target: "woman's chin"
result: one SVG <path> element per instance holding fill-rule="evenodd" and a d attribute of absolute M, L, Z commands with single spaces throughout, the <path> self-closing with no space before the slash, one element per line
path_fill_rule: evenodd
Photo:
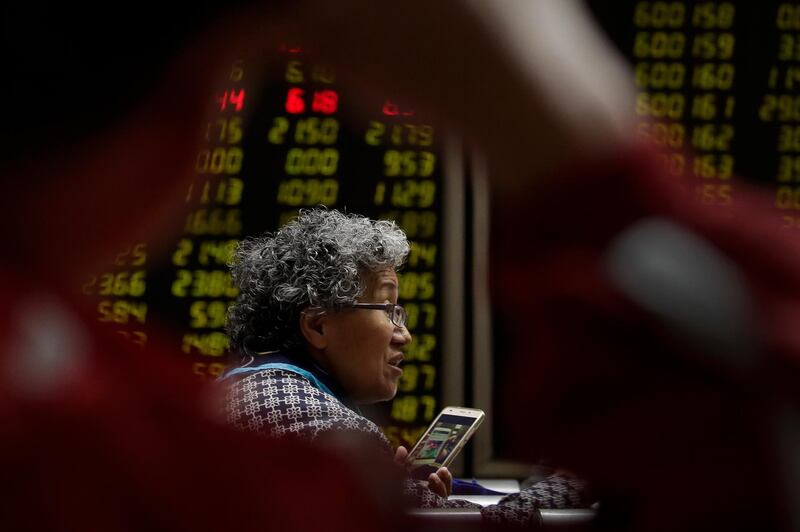
<path fill-rule="evenodd" d="M 393 399 L 397 392 L 397 382 L 388 383 L 388 384 L 380 390 L 375 390 L 371 393 L 364 394 L 363 396 L 356 399 L 356 402 L 363 405 L 372 404 L 389 401 Z"/>
<path fill-rule="evenodd" d="M 383 402 L 392 400 L 396 396 L 398 387 L 396 379 L 387 384 L 380 397 L 374 402 Z"/>

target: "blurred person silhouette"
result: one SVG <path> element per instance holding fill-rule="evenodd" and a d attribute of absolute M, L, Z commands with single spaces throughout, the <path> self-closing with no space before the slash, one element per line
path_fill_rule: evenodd
<path fill-rule="evenodd" d="M 693 199 L 688 176 L 674 177 L 658 162 L 658 152 L 635 138 L 632 77 L 578 1 L 512 1 L 406 2 L 391 5 L 391 18 L 408 22 L 401 42 L 380 24 L 388 8 L 358 1 L 328 8 L 320 3 L 308 3 L 305 38 L 318 45 L 320 56 L 351 74 L 354 82 L 401 94 L 420 111 L 455 129 L 486 155 L 496 211 L 492 220 L 492 290 L 509 334 L 511 364 L 505 383 L 511 439 L 519 457 L 546 456 L 592 481 L 600 499 L 599 526 L 613 530 L 798 529 L 798 386 L 800 295 L 798 239 L 781 228 L 764 194 L 741 182 L 732 206 L 703 206 Z"/>
<path fill-rule="evenodd" d="M 658 164 L 654 150 L 634 141 L 630 76 L 577 2 L 571 0 L 482 2 L 462 1 L 375 3 L 358 0 L 333 4 L 312 1 L 256 6 L 244 15 L 228 9 L 238 43 L 257 55 L 287 35 L 307 43 L 320 58 L 336 66 L 346 81 L 365 91 L 391 89 L 441 124 L 455 129 L 488 158 L 495 204 L 504 206 L 493 220 L 493 296 L 503 310 L 511 348 L 511 371 L 506 377 L 513 442 L 520 457 L 546 456 L 592 481 L 600 499 L 598 526 L 611 530 L 798 529 L 798 374 L 800 299 L 800 250 L 795 238 L 781 230 L 762 195 L 743 186 L 735 203 L 725 208 L 696 205 L 683 184 Z M 201 109 L 186 98 L 167 99 L 184 111 L 150 101 L 140 109 L 160 111 L 116 120 L 111 128 L 81 144 L 92 157 L 70 157 L 34 149 L 35 158 L 16 158 L 4 166 L 6 175 L 59 175 L 53 182 L 14 183 L 14 199 L 4 196 L 6 242 L 17 242 L 23 221 L 25 239 L 3 258 L 12 303 L 5 308 L 4 339 L 19 332 L 8 312 L 22 306 L 13 288 L 31 293 L 19 279 L 32 277 L 35 288 L 48 287 L 84 269 L 91 250 L 109 241 L 114 224 L 99 226 L 81 220 L 134 220 L 125 216 L 92 217 L 100 202 L 76 202 L 70 176 L 94 176 L 95 198 L 107 198 L 106 189 L 125 182 L 125 163 L 135 160 L 128 147 L 145 146 L 152 160 L 179 160 L 176 150 L 195 130 L 187 126 Z M 164 165 L 156 172 L 127 174 L 149 180 L 163 196 Z M 386 27 L 387 18 L 404 21 L 404 39 L 398 41 Z M 174 78 L 190 87 L 197 74 L 179 68 Z M 168 152 L 154 137 L 176 143 Z M 20 442 L 37 441 L 32 430 Z M 7 417 L 24 409 L 3 408 Z M 4 347 L 3 358 L 20 351 Z M 55 225 L 64 237 L 51 238 Z"/>
<path fill-rule="evenodd" d="M 393 470 L 366 479 L 355 471 L 342 451 L 318 449 L 298 441 L 265 440 L 233 430 L 219 419 L 212 386 L 194 380 L 156 336 L 143 351 L 101 325 L 78 292 L 83 278 L 124 242 L 145 237 L 156 244 L 174 233 L 175 210 L 191 179 L 196 136 L 213 88 L 209 75 L 218 60 L 207 42 L 216 43 L 215 32 L 207 33 L 208 20 L 188 20 L 183 10 L 158 9 L 157 53 L 141 44 L 141 26 L 129 28 L 112 19 L 102 26 L 76 5 L 5 4 L 3 52 L 8 76 L 2 86 L 3 96 L 30 99 L 10 107 L 7 119 L 17 127 L 5 130 L 2 146 L 3 193 L 0 197 L 4 214 L 0 285 L 3 303 L 0 315 L 0 463 L 6 484 L 0 507 L 0 521 L 6 530 L 335 530 L 393 529 L 392 484 L 383 482 Z M 152 22 L 152 6 L 137 3 L 127 22 Z M 357 511 L 351 511 L 350 496 L 361 498 Z M 315 512 L 304 511 L 308 498 L 314 498 Z M 370 463 L 370 455 L 359 455 L 359 464 Z M 314 486 L 305 499 L 296 496 Z"/>

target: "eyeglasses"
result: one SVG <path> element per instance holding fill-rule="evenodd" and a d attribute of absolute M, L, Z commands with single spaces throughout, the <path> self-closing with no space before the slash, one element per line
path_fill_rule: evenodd
<path fill-rule="evenodd" d="M 350 305 L 351 308 L 384 310 L 392 323 L 397 327 L 406 327 L 408 320 L 408 315 L 405 309 L 401 305 L 389 303 L 382 304 L 360 303 L 355 303 Z"/>

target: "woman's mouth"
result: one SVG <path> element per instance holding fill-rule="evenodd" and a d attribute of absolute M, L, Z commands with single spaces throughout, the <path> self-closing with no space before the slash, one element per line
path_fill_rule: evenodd
<path fill-rule="evenodd" d="M 395 370 L 402 374 L 403 370 L 400 366 L 404 358 L 403 353 L 398 353 L 390 358 L 387 363 Z"/>

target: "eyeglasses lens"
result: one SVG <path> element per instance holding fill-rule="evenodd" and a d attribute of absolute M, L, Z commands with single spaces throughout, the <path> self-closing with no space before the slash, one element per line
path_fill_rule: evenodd
<path fill-rule="evenodd" d="M 404 308 L 398 305 L 393 306 L 393 310 L 391 319 L 394 324 L 399 327 L 405 327 L 407 320 L 407 315 Z"/>

